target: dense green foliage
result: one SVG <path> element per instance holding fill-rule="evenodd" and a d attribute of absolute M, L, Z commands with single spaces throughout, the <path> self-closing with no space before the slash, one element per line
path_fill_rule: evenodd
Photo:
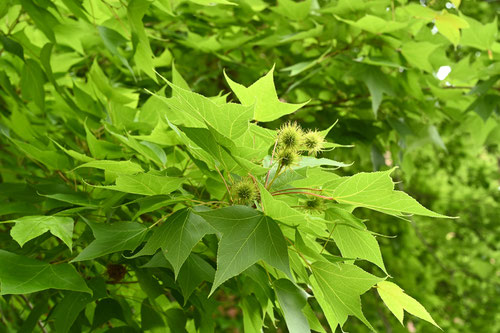
<path fill-rule="evenodd" d="M 323 0 L 292 1 L 228 0 L 2 0 L 0 8 L 0 332 L 226 332 L 328 332 L 333 331 L 440 332 L 495 332 L 500 330 L 499 205 L 499 112 L 500 44 L 497 40 L 497 5 L 485 1 Z"/>

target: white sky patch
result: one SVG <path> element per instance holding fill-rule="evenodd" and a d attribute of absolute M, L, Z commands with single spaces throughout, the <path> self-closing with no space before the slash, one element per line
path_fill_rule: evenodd
<path fill-rule="evenodd" d="M 443 80 L 448 76 L 451 71 L 451 67 L 449 66 L 441 66 L 436 74 L 436 77 L 440 80 L 442 81 Z"/>
<path fill-rule="evenodd" d="M 431 33 L 434 35 L 438 32 L 438 28 L 434 25 L 432 29 L 431 28 Z"/>
<path fill-rule="evenodd" d="M 446 6 L 447 9 L 451 9 L 456 7 L 455 6 L 453 3 L 449 2 L 447 2 L 445 6 Z"/>

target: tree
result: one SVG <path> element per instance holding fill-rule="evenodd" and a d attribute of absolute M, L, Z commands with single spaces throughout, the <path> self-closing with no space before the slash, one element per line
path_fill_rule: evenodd
<path fill-rule="evenodd" d="M 3 330 L 10 331 L 184 331 L 217 332 L 226 330 L 303 332 L 399 330 L 406 312 L 423 320 L 406 324 L 428 331 L 440 326 L 449 331 L 496 329 L 483 317 L 490 307 L 494 317 L 498 279 L 494 265 L 498 257 L 495 217 L 499 213 L 496 167 L 500 128 L 498 120 L 498 61 L 500 54 L 494 5 L 477 1 L 467 3 L 431 1 L 425 6 L 416 1 L 291 1 L 201 0 L 179 1 L 59 1 L 11 0 L 0 3 L 1 166 L 1 214 L 0 287 Z M 451 294 L 437 289 L 437 284 L 453 290 Z M 483 282 L 488 276 L 494 276 L 491 285 Z M 463 299 L 466 311 L 455 306 Z"/>

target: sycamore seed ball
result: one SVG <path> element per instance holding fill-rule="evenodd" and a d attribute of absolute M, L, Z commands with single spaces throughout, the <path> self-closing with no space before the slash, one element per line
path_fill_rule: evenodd
<path fill-rule="evenodd" d="M 295 151 L 289 150 L 283 150 L 278 154 L 278 158 L 280 162 L 280 164 L 284 167 L 289 167 L 291 166 L 298 161 L 298 155 Z"/>
<path fill-rule="evenodd" d="M 303 135 L 303 145 L 306 151 L 311 155 L 316 155 L 322 150 L 324 141 L 323 137 L 316 131 L 309 131 Z"/>
<path fill-rule="evenodd" d="M 299 125 L 295 122 L 289 122 L 282 126 L 278 132 L 278 146 L 282 149 L 295 151 L 299 149 L 302 143 L 303 132 Z"/>
<path fill-rule="evenodd" d="M 235 200 L 241 203 L 247 203 L 251 202 L 255 199 L 257 198 L 257 191 L 252 181 L 248 179 L 244 179 L 232 185 L 233 198 L 234 196 Z"/>
<path fill-rule="evenodd" d="M 305 209 L 311 211 L 317 211 L 322 210 L 323 206 L 323 201 L 321 198 L 317 197 L 313 197 L 305 201 L 304 206 Z"/>

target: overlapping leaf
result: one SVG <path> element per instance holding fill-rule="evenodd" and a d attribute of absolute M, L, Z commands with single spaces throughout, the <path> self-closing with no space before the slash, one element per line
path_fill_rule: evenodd
<path fill-rule="evenodd" d="M 286 242 L 284 237 L 279 227 L 275 221 L 269 217 L 249 207 L 243 206 L 234 206 L 211 211 L 197 212 L 221 234 L 217 256 L 217 269 L 211 293 L 221 284 L 230 278 L 240 273 L 260 260 L 262 260 L 288 274 L 290 274 Z"/>
<path fill-rule="evenodd" d="M 88 293 L 92 293 L 85 283 L 83 279 L 72 265 L 66 263 L 58 264 L 51 264 L 2 250 L 0 250 L 0 292 L 2 295 L 11 294 L 26 294 L 48 289 L 59 289 L 76 291 Z"/>
<path fill-rule="evenodd" d="M 166 258 L 172 265 L 174 269 L 175 276 L 177 276 L 181 268 L 191 252 L 192 248 L 207 234 L 217 232 L 214 228 L 201 217 L 189 209 L 183 209 L 170 216 L 160 227 L 156 228 L 153 234 L 146 244 L 134 257 L 154 254 L 157 250 L 161 248 Z"/>

